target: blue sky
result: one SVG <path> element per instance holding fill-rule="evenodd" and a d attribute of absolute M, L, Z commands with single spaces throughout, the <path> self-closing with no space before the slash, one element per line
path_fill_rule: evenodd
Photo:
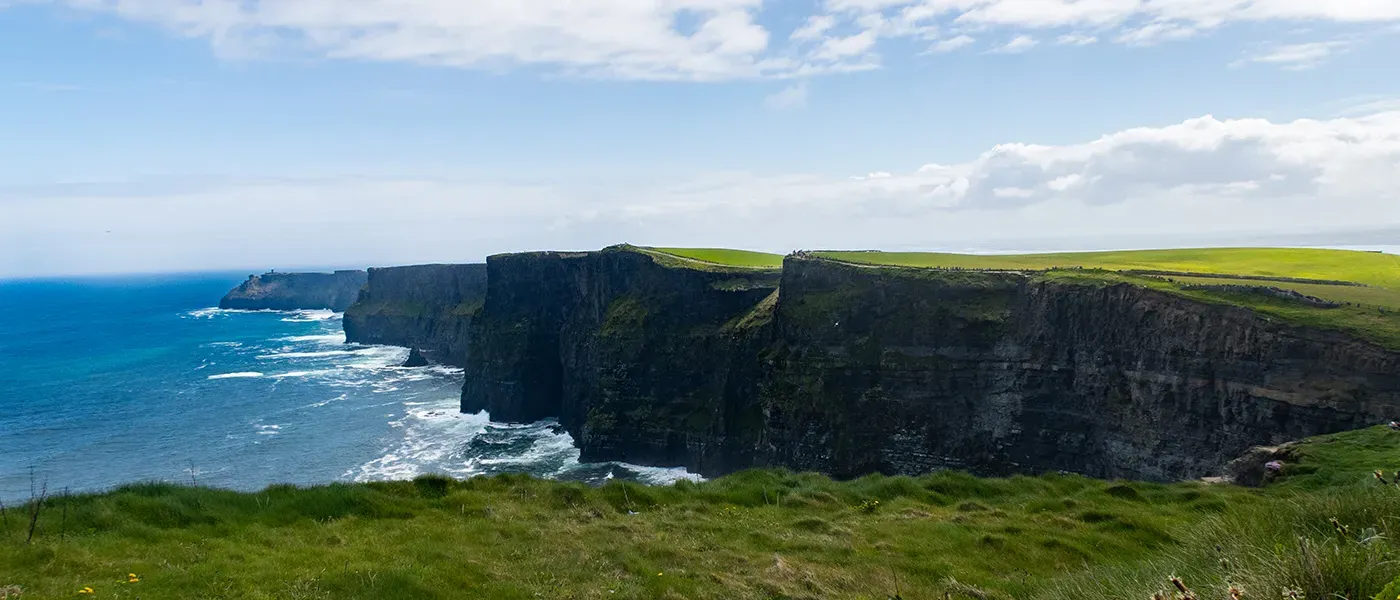
<path fill-rule="evenodd" d="M 1040 248 L 1243 242 L 1275 236 L 1324 235 L 1320 243 L 1347 243 L 1348 232 L 1400 227 L 1400 65 L 1400 3 L 1378 0 L 1155 0 L 667 0 L 661 1 L 333 0 L 0 0 L 0 276 L 474 260 L 492 252 L 553 247 L 592 247 L 617 242 L 733 246 L 783 251 L 799 247 Z"/>

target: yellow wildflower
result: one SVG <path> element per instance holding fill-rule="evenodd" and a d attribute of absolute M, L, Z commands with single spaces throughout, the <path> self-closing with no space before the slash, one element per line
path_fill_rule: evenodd
<path fill-rule="evenodd" d="M 95 594 L 93 588 L 89 587 L 85 587 L 76 592 L 79 594 Z"/>

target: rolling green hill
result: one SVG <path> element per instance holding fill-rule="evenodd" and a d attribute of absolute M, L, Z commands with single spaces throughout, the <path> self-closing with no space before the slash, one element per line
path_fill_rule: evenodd
<path fill-rule="evenodd" d="M 7 508 L 0 522 L 0 592 L 15 585 L 29 598 L 445 599 L 450 598 L 809 599 L 844 598 L 1149 598 L 1176 574 L 1205 598 L 1225 598 L 1231 584 L 1246 591 L 1242 598 L 1278 599 L 1280 589 L 1296 588 L 1310 598 L 1370 599 L 1400 572 L 1400 490 L 1370 474 L 1380 468 L 1388 482 L 1400 465 L 1400 434 L 1381 427 L 1316 439 L 1289 450 L 1280 477 L 1262 490 L 1196 482 L 1165 484 L 1107 482 L 1066 475 L 985 479 L 948 471 L 917 478 L 872 476 L 848 482 L 779 471 L 749 471 L 706 482 L 649 487 L 615 481 L 598 488 L 513 475 L 457 481 L 427 476 L 411 482 L 335 485 L 307 488 L 277 486 L 250 494 L 156 483 L 133 485 L 102 494 L 51 497 L 42 504 L 32 542 L 26 542 L 33 505 Z"/>

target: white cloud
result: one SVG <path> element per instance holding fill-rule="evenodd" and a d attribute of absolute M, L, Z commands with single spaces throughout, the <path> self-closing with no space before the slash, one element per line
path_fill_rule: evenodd
<path fill-rule="evenodd" d="M 1355 43 L 1349 40 L 1333 40 L 1331 41 L 1303 43 L 1275 46 L 1264 51 L 1246 57 L 1231 64 L 1236 67 L 1254 63 L 1278 65 L 1291 70 L 1304 70 L 1317 67 L 1336 55 L 1349 51 Z"/>
<path fill-rule="evenodd" d="M 1079 33 L 1069 33 L 1057 37 L 1056 42 L 1061 45 L 1083 46 L 1093 44 L 1098 41 L 1098 37 Z"/>
<path fill-rule="evenodd" d="M 1026 35 L 1022 35 L 1014 38 L 1005 44 L 989 51 L 993 53 L 1010 54 L 1017 54 L 1025 52 L 1037 46 L 1039 43 L 1034 37 Z"/>
<path fill-rule="evenodd" d="M 940 41 L 936 43 L 930 48 L 930 52 L 938 53 L 951 52 L 968 46 L 975 43 L 975 38 L 965 35 L 959 35 L 959 36 Z"/>
<path fill-rule="evenodd" d="M 182 36 L 206 40 L 222 55 L 240 57 L 303 55 L 328 58 L 420 63 L 465 68 L 494 68 L 503 65 L 537 66 L 568 75 L 630 79 L 706 81 L 772 77 L 797 77 L 874 68 L 879 64 L 880 42 L 903 37 L 936 43 L 932 51 L 947 51 L 969 35 L 1058 39 L 1061 44 L 1082 44 L 1097 38 L 1130 45 L 1154 44 L 1202 35 L 1232 23 L 1274 21 L 1386 26 L 1400 24 L 1400 2 L 1389 0 L 1341 0 L 1321 3 L 1302 0 L 826 0 L 786 37 L 764 25 L 764 14 L 794 5 L 773 0 L 584 0 L 69 0 L 17 0 L 98 12 L 157 26 Z"/>
<path fill-rule="evenodd" d="M 770 95 L 765 98 L 765 106 L 771 110 L 793 110 L 806 107 L 809 91 L 808 82 L 804 79 Z"/>
<path fill-rule="evenodd" d="M 1036 249 L 1034 240 L 1050 237 L 1077 240 L 1081 247 L 1115 235 L 1131 243 L 1173 243 L 1208 235 L 1224 244 L 1254 233 L 1294 234 L 1400 226 L 1400 110 L 1347 118 L 1283 122 L 1203 117 L 1168 126 L 1133 128 L 1072 145 L 1002 144 L 956 165 L 929 165 L 912 172 L 879 172 L 857 177 L 787 174 L 719 173 L 666 182 L 639 175 L 606 184 L 547 182 L 532 184 L 440 179 L 217 182 L 200 185 L 68 185 L 0 188 L 0 275 L 406 263 L 479 259 L 489 253 L 547 248 L 592 248 L 622 241 L 666 245 L 714 245 L 776 250 L 822 247 L 912 247 Z"/>
<path fill-rule="evenodd" d="M 836 18 L 829 15 L 814 15 L 808 19 L 804 25 L 789 36 L 793 40 L 806 41 L 821 39 L 826 32 L 836 25 Z"/>

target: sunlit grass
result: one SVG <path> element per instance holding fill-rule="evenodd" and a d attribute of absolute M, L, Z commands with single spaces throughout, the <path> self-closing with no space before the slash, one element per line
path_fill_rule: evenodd
<path fill-rule="evenodd" d="M 1351 585 L 1380 587 L 1358 561 L 1386 565 L 1397 556 L 1391 536 L 1363 550 L 1327 539 L 1333 515 L 1357 530 L 1394 531 L 1400 493 L 1371 480 L 1370 470 L 1400 470 L 1400 435 L 1380 428 L 1323 438 L 1298 450 L 1281 483 L 1263 491 L 1200 483 L 1160 484 L 1100 481 L 1065 475 L 984 479 L 950 471 L 917 478 L 872 476 L 848 482 L 780 471 L 749 471 L 706 482 L 660 487 L 614 482 L 599 488 L 513 476 L 456 481 L 430 476 L 412 482 L 273 488 L 249 494 L 162 484 L 133 485 L 102 494 L 52 499 L 45 504 L 34 544 L 24 544 L 24 511 L 11 506 L 0 529 L 0 586 L 20 586 L 28 598 L 65 598 L 91 586 L 95 598 L 864 598 L 939 598 L 973 590 L 989 598 L 1107 597 L 1084 590 L 1133 591 L 1159 587 L 1174 572 L 1205 588 L 1223 582 L 1214 544 L 1252 570 L 1255 580 L 1273 585 L 1297 572 L 1287 563 L 1300 534 L 1347 573 L 1332 576 Z"/>

